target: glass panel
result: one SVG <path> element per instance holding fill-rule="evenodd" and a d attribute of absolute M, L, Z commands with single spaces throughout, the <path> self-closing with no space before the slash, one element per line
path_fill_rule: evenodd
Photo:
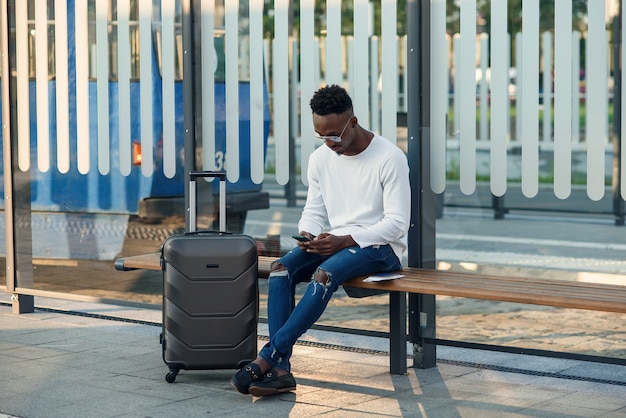
<path fill-rule="evenodd" d="M 512 209 L 500 220 L 494 219 L 494 212 L 480 196 L 487 197 L 484 185 L 479 185 L 479 190 L 474 196 L 462 196 L 452 186 L 445 191 L 443 215 L 437 222 L 437 256 L 439 269 L 503 276 L 539 277 L 557 281 L 587 281 L 626 285 L 626 267 L 620 254 L 625 243 L 622 228 L 614 225 L 611 217 L 597 209 L 583 215 L 567 214 L 569 210 L 593 206 L 579 190 L 566 202 L 567 208 L 557 210 L 557 204 L 546 190 L 527 204 L 526 208 Z M 437 334 L 439 338 L 470 342 L 615 357 L 626 358 L 625 329 L 623 325 L 623 314 L 568 309 L 447 297 L 437 297 Z M 504 203 L 511 208 L 521 200 L 513 199 L 519 193 L 514 191 L 505 197 Z M 539 212 L 538 208 L 558 211 L 549 213 Z M 481 208 L 476 207 L 480 200 L 486 205 Z"/>
<path fill-rule="evenodd" d="M 58 92 L 54 76 L 55 61 L 54 2 L 48 2 L 49 82 L 49 100 L 51 153 L 56 151 L 56 95 L 70 94 L 70 139 L 72 160 L 69 173 L 58 172 L 55 154 L 49 156 L 53 164 L 49 171 L 42 172 L 37 169 L 38 149 L 35 86 L 35 44 L 36 40 L 35 19 L 35 0 L 29 0 L 27 17 L 29 56 L 30 94 L 19 99 L 29 101 L 30 115 L 17 115 L 30 120 L 31 172 L 13 170 L 16 185 L 15 208 L 16 224 L 15 229 L 17 286 L 21 288 L 89 296 L 99 296 L 122 300 L 157 301 L 149 298 L 161 294 L 160 283 L 149 297 L 133 294 L 133 274 L 119 276 L 121 280 L 110 280 L 114 258 L 123 252 L 126 234 L 130 236 L 128 245 L 132 247 L 133 238 L 147 236 L 148 240 L 142 243 L 142 251 L 158 251 L 164 235 L 174 233 L 178 230 L 161 228 L 157 235 L 145 231 L 137 232 L 136 223 L 139 201 L 152 193 L 151 186 L 170 197 L 180 196 L 183 184 L 163 181 L 157 185 L 142 177 L 139 166 L 135 166 L 129 176 L 121 176 L 118 161 L 113 159 L 111 172 L 106 175 L 98 173 L 92 160 L 92 170 L 86 174 L 77 172 L 76 99 L 72 93 L 76 87 L 74 33 L 77 2 L 68 2 L 70 92 Z M 116 91 L 117 63 L 117 2 L 111 2 L 108 11 L 109 31 L 110 91 Z M 138 51 L 137 0 L 132 0 L 130 11 L 132 72 L 135 82 L 138 77 L 139 56 Z M 97 99 L 94 77 L 90 83 L 90 144 L 92 157 L 97 156 Z M 95 37 L 96 0 L 85 0 L 89 28 L 90 74 L 95 75 Z M 132 138 L 139 138 L 139 83 L 131 84 Z M 118 103 L 112 102 L 110 109 L 103 110 L 111 113 L 111 150 L 117 151 L 118 135 Z M 6 285 L 4 257 L 0 262 L 2 269 L 0 285 Z M 155 131 L 155 147 L 160 137 L 160 131 Z M 4 247 L 4 232 L 1 238 Z"/>
<path fill-rule="evenodd" d="M 438 201 L 440 211 L 436 226 L 438 269 L 504 276 L 542 277 L 549 280 L 577 282 L 586 281 L 626 285 L 626 264 L 623 260 L 626 238 L 617 219 L 623 217 L 624 207 L 616 209 L 614 192 L 610 185 L 616 183 L 615 171 L 611 166 L 613 143 L 615 139 L 612 54 L 610 42 L 617 1 L 602 14 L 598 32 L 609 31 L 605 43 L 594 43 L 594 51 L 605 49 L 604 59 L 589 61 L 584 36 L 576 38 L 577 33 L 589 34 L 592 11 L 576 3 L 564 21 L 566 29 L 555 27 L 555 8 L 567 3 L 541 8 L 537 41 L 541 59 L 535 85 L 519 86 L 522 81 L 535 79 L 520 74 L 524 61 L 520 46 L 522 10 L 509 5 L 508 16 L 498 16 L 499 22 L 509 22 L 509 52 L 490 57 L 489 42 L 478 42 L 491 36 L 491 9 L 488 1 L 477 13 L 476 95 L 469 107 L 475 106 L 476 114 L 464 115 L 458 106 L 461 76 L 458 72 L 458 41 L 450 41 L 450 98 L 447 116 L 447 170 L 446 189 Z M 437 297 L 437 336 L 443 339 L 612 357 L 626 358 L 626 327 L 620 314 L 444 297 Z M 459 123 L 464 117 L 476 121 L 476 190 L 469 194 L 462 193 L 459 184 L 459 166 L 467 161 L 459 148 Z M 503 197 L 492 196 L 495 172 L 491 170 L 496 162 L 490 153 L 494 142 L 502 137 L 491 138 L 494 106 L 507 107 L 505 173 L 507 188 Z M 606 84 L 593 92 L 602 96 L 593 117 L 589 109 L 585 75 L 589 70 L 610 75 Z M 539 168 L 539 193 L 533 197 L 524 192 L 522 175 L 529 159 L 536 156 Z M 537 125 L 530 130 L 519 117 L 529 91 L 537 91 L 536 115 Z M 605 181 L 601 199 L 593 201 L 590 197 L 599 191 L 588 189 L 589 171 L 599 168 Z M 599 140 L 604 151 L 603 161 L 597 165 L 586 164 L 588 147 Z M 448 34 L 453 40 L 458 31 L 457 10 L 448 10 Z M 556 156 L 563 155 L 563 143 L 572 153 L 564 158 L 572 166 L 559 170 Z M 503 59 L 505 71 L 498 87 L 492 84 L 495 79 L 493 71 Z M 558 181 L 567 186 L 568 195 L 556 198 Z M 525 139 L 538 139 L 538 147 L 525 148 Z M 555 76 L 555 71 L 573 76 L 569 83 Z M 506 103 L 496 104 L 497 94 L 503 89 Z M 572 117 L 558 123 L 565 107 Z M 562 139 L 563 125 L 572 131 Z M 607 130 L 593 131 L 590 127 L 599 125 Z M 572 51 L 571 56 L 563 58 L 562 51 Z M 553 44 L 565 41 L 565 45 Z"/>
<path fill-rule="evenodd" d="M 137 298 L 129 297 L 128 281 L 111 282 L 106 278 L 111 275 L 113 259 L 121 253 L 130 217 L 136 217 L 138 201 L 147 194 L 137 166 L 129 176 L 121 176 L 117 160 L 112 163 L 114 168 L 108 176 L 93 170 L 86 174 L 77 172 L 76 103 L 75 96 L 68 92 L 57 91 L 54 75 L 55 61 L 54 2 L 48 2 L 49 82 L 49 112 L 52 117 L 56 111 L 56 94 L 70 94 L 70 138 L 72 159 L 69 173 L 59 173 L 54 155 L 49 156 L 53 163 L 50 171 L 38 171 L 38 148 L 35 87 L 35 45 L 36 39 L 35 16 L 35 0 L 28 0 L 28 30 L 30 95 L 19 100 L 30 100 L 31 172 L 13 170 L 16 185 L 15 208 L 16 223 L 15 232 L 17 254 L 16 267 L 18 287 L 39 290 L 119 299 L 144 300 L 142 296 Z M 111 2 L 108 10 L 111 91 L 116 90 L 117 54 L 117 2 Z M 76 85 L 74 36 L 77 2 L 68 2 L 70 91 L 74 91 Z M 95 76 L 95 38 L 96 0 L 85 0 L 89 25 L 90 75 Z M 95 92 L 95 82 L 90 82 L 90 144 L 93 157 L 97 155 L 97 96 Z M 133 0 L 130 8 L 133 75 L 138 76 L 137 1 Z M 116 113 L 112 118 L 111 150 L 116 150 L 118 138 L 118 118 Z M 51 117 L 50 137 L 52 153 L 56 150 L 56 119 Z M 131 119 L 138 120 L 139 98 L 135 93 Z M 134 138 L 138 137 L 140 127 L 134 121 L 131 129 Z M 145 250 L 158 250 L 159 244 L 155 242 L 154 246 L 144 245 Z M 103 111 L 115 113 L 118 103 Z M 136 93 L 138 84 L 130 87 Z M 2 278 L 4 285 L 5 277 L 3 267 Z"/>
<path fill-rule="evenodd" d="M 166 237 L 184 230 L 183 184 L 181 176 L 167 180 L 158 169 L 150 178 L 143 177 L 137 164 L 128 176 L 120 175 L 116 152 L 132 152 L 136 163 L 141 161 L 141 150 L 136 142 L 131 150 L 118 150 L 118 105 L 115 101 L 117 70 L 117 1 L 111 1 L 108 15 L 111 105 L 109 109 L 98 109 L 94 77 L 90 83 L 90 136 L 93 162 L 97 157 L 97 113 L 102 111 L 111 112 L 111 172 L 103 176 L 93 168 L 88 174 L 77 172 L 75 101 L 70 106 L 72 157 L 70 172 L 60 174 L 51 155 L 52 169 L 45 173 L 37 170 L 37 139 L 34 97 L 31 93 L 31 172 L 14 171 L 16 187 L 16 229 L 18 286 L 46 291 L 161 304 L 162 274 L 158 271 L 116 272 L 112 266 L 115 258 L 157 252 Z M 606 143 L 607 185 L 603 199 L 592 201 L 586 195 L 585 66 L 580 64 L 580 77 L 574 76 L 580 100 L 575 100 L 573 137 L 580 135 L 580 141 L 573 145 L 572 195 L 563 200 L 553 197 L 553 140 L 549 137 L 539 151 L 542 183 L 537 197 L 530 199 L 520 191 L 521 150 L 516 130 L 519 126 L 516 107 L 520 99 L 519 73 L 508 72 L 510 141 L 507 145 L 508 189 L 502 200 L 491 196 L 489 140 L 483 137 L 477 152 L 477 191 L 467 196 L 458 190 L 458 120 L 464 116 L 454 112 L 454 68 L 442 69 L 450 72 L 448 123 L 446 192 L 438 199 L 437 250 L 438 268 L 500 275 L 541 276 L 556 280 L 582 281 L 587 280 L 625 284 L 626 268 L 623 261 L 626 239 L 620 226 L 615 226 L 612 195 L 611 143 Z M 610 356 L 626 358 L 626 331 L 622 315 L 438 297 L 438 338 Z M 236 211 L 237 204 L 229 208 L 228 228 L 257 238 L 261 254 L 278 255 L 296 244 L 290 237 L 295 232 L 307 189 L 299 181 L 293 196 L 287 196 L 285 188 L 271 179 L 276 150 L 272 140 L 268 140 L 266 180 L 263 185 L 241 182 L 244 193 L 266 191 L 272 197 L 270 209 Z M 352 300 L 340 289 L 320 320 L 320 324 L 375 331 L 389 331 L 387 295 Z M 131 1 L 130 24 L 132 74 L 131 135 L 134 141 L 140 139 L 140 105 L 138 0 Z M 161 153 L 162 115 L 160 83 L 160 0 L 153 2 L 154 54 L 155 69 L 152 96 L 155 155 Z M 212 186 L 201 183 L 199 229 L 214 228 Z M 182 26 L 180 0 L 176 2 L 175 38 L 176 75 L 179 82 L 182 77 Z M 95 75 L 95 0 L 88 0 L 90 71 Z M 479 76 L 476 99 L 476 131 L 481 133 L 481 118 L 486 117 L 481 100 L 492 100 L 491 92 L 479 90 L 486 84 Z M 182 165 L 182 83 L 177 83 L 177 162 Z M 223 30 L 214 33 L 218 67 L 215 77 L 216 87 L 224 79 L 223 50 Z M 28 46 L 34 52 L 35 32 L 34 0 L 28 0 Z M 448 11 L 448 36 L 456 34 L 459 21 L 453 6 Z M 539 100 L 554 100 L 548 80 L 535 87 L 543 89 Z M 266 316 L 267 281 L 261 280 L 261 316 Z M 489 16 L 485 9 L 478 21 L 479 31 L 488 33 Z M 53 11 L 49 11 L 49 51 L 54 51 Z M 516 68 L 515 29 L 511 28 L 511 69 Z M 242 1 L 241 34 L 247 35 L 247 3 Z M 573 29 L 585 32 L 584 18 L 575 10 Z M 398 128 L 398 145 L 406 151 L 407 130 Z M 56 85 L 50 80 L 50 114 L 54 114 Z M 323 38 L 324 10 L 319 11 L 316 34 Z M 541 30 L 554 31 L 552 15 L 542 19 Z M 29 74 L 34 92 L 35 54 L 30 54 Z M 607 127 L 613 127 L 613 103 L 607 102 Z M 0 259 L 0 285 L 6 283 L 4 259 Z M 218 3 L 215 24 L 218 29 L 224 24 Z M 240 51 L 241 68 L 246 68 L 247 51 Z M 55 152 L 56 130 L 51 127 L 51 149 Z M 585 43 L 574 43 L 581 51 L 580 62 L 584 62 Z M 537 119 L 543 121 L 544 103 L 539 103 Z M 275 80 L 276 88 L 288 88 L 284 80 Z M 372 96 L 381 93 L 374 77 Z M 70 30 L 75 16 L 71 8 L 68 14 Z M 343 19 L 350 19 L 352 10 L 344 10 Z M 216 150 L 216 160 L 223 158 L 224 150 Z M 612 99 L 610 78 L 606 98 Z M 75 91 L 76 80 L 70 80 L 70 91 Z M 70 57 L 70 69 L 75 68 L 75 57 Z M 313 52 L 324 60 L 322 50 Z M 546 130 L 543 123 L 538 126 L 542 134 Z M 551 71 L 540 70 L 550 78 Z M 455 62 L 452 54 L 447 62 Z M 342 30 L 349 31 L 349 23 Z"/>
<path fill-rule="evenodd" d="M 69 92 L 59 92 L 54 78 L 54 61 L 50 61 L 49 99 L 51 155 L 51 169 L 43 173 L 38 168 L 38 148 L 35 87 L 35 0 L 29 0 L 28 25 L 32 76 L 30 82 L 30 126 L 31 162 L 29 172 L 14 171 L 20 193 L 16 202 L 16 215 L 19 219 L 16 229 L 18 288 L 160 304 L 162 292 L 162 274 L 157 271 L 115 272 L 113 262 L 117 257 L 157 252 L 167 236 L 184 231 L 182 159 L 183 151 L 182 82 L 182 24 L 180 0 L 176 1 L 175 31 L 176 87 L 176 121 L 177 177 L 166 179 L 158 166 L 154 176 L 144 178 L 139 164 L 141 160 L 140 136 L 141 82 L 139 78 L 139 55 L 138 0 L 130 2 L 131 75 L 131 103 L 124 106 L 117 102 L 118 36 L 118 1 L 107 2 L 110 109 L 98 109 L 96 81 L 96 0 L 85 0 L 88 27 L 89 71 L 89 136 L 90 172 L 79 173 L 76 130 L 76 98 L 72 93 L 76 88 L 75 12 L 83 3 L 68 2 L 69 52 Z M 71 160 L 69 172 L 62 174 L 56 164 L 56 102 L 56 94 L 69 94 Z M 97 172 L 98 138 L 98 112 L 109 112 L 110 149 L 112 154 L 110 173 L 104 174 Z M 153 109 L 154 149 L 158 161 L 162 135 L 160 70 L 147 63 L 154 70 L 151 97 Z M 119 112 L 121 108 L 130 109 L 132 150 L 119 150 Z M 209 185 L 201 185 L 200 195 L 208 196 L 209 202 L 203 202 L 206 208 L 199 213 L 198 226 L 205 229 L 214 229 L 212 191 Z M 155 30 L 154 62 L 160 63 L 160 0 L 155 0 L 153 6 L 153 23 Z M 229 213 L 228 227 L 241 233 L 247 210 L 235 210 Z M 118 152 L 132 152 L 135 163 L 127 176 L 120 173 Z M 233 186 L 243 192 L 259 193 L 262 186 L 252 182 L 248 178 Z M 49 13 L 49 42 L 52 60 L 55 48 L 53 1 Z M 217 30 L 218 48 L 224 31 Z M 223 77 L 223 51 L 220 69 Z M 223 146 L 218 152 L 224 153 Z"/>

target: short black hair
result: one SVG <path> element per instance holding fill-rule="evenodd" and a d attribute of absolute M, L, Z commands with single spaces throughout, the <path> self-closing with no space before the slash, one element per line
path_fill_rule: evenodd
<path fill-rule="evenodd" d="M 310 102 L 310 106 L 313 112 L 314 113 L 322 116 L 330 114 L 340 114 L 350 110 L 352 110 L 352 101 L 346 90 L 340 86 L 333 84 L 321 88 L 315 92 Z"/>

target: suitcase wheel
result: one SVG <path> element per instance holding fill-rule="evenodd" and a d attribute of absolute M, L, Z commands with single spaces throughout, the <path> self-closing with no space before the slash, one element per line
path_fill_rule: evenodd
<path fill-rule="evenodd" d="M 174 383 L 176 378 L 179 371 L 179 369 L 170 369 L 170 372 L 166 374 L 165 379 L 168 383 Z"/>

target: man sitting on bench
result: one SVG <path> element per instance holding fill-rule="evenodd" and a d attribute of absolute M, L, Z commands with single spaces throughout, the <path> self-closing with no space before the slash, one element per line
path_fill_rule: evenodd
<path fill-rule="evenodd" d="M 352 278 L 379 272 L 388 272 L 400 269 L 410 221 L 410 192 L 408 163 L 405 154 L 390 141 L 361 127 L 353 111 L 352 100 L 343 88 L 333 85 L 319 89 L 310 101 L 316 138 L 324 143 L 311 154 L 308 167 L 308 195 L 298 226 L 301 236 L 296 247 L 272 265 L 269 277 L 268 309 L 269 341 L 261 350 L 257 358 L 237 372 L 230 382 L 240 393 L 265 396 L 296 390 L 296 383 L 291 371 L 290 359 L 293 345 L 321 316 L 333 294 L 342 283 Z M 295 285 L 306 281 L 310 284 L 299 302 L 295 307 Z M 329 232 L 323 232 L 327 222 L 331 227 Z"/>

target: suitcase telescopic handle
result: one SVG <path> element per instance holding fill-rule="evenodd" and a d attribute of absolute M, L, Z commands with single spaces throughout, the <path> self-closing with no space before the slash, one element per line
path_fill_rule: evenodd
<path fill-rule="evenodd" d="M 226 195 L 225 191 L 226 187 L 226 172 L 210 171 L 191 171 L 189 174 L 190 181 L 189 194 L 190 194 L 189 203 L 190 220 L 189 225 L 189 232 L 196 232 L 196 220 L 197 216 L 196 209 L 196 195 L 197 197 L 196 180 L 199 178 L 204 178 L 209 177 L 218 178 L 220 183 L 219 188 L 219 230 L 223 232 L 226 231 L 226 216 L 225 212 L 226 202 Z"/>

